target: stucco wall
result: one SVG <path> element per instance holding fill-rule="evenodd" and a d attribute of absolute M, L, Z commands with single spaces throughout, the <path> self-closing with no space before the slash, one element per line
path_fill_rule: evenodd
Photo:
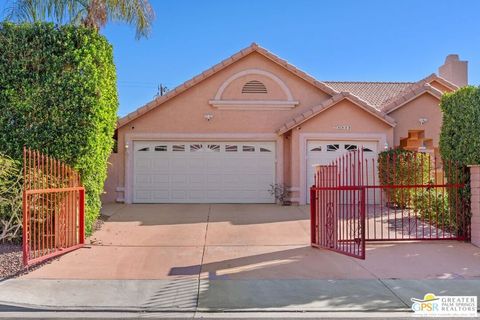
<path fill-rule="evenodd" d="M 141 116 L 118 130 L 118 153 L 121 160 L 118 167 L 119 176 L 118 185 L 125 186 L 125 153 L 126 135 L 133 134 L 165 133 L 178 134 L 267 134 L 275 135 L 276 130 L 293 116 L 329 98 L 329 95 L 259 54 L 254 52 L 186 91 Z M 251 68 L 265 70 L 271 72 L 282 80 L 290 90 L 295 100 L 299 100 L 299 104 L 293 110 L 221 110 L 209 104 L 209 100 L 214 98 L 220 86 L 230 77 L 236 73 Z M 284 93 L 279 88 L 277 84 L 259 76 L 266 83 L 269 93 L 263 98 L 277 100 L 284 97 Z M 236 90 L 240 90 L 240 84 L 256 77 L 248 75 L 243 78 L 233 82 L 226 88 L 225 93 L 228 99 L 234 99 L 235 95 L 231 89 L 236 86 Z M 212 120 L 207 121 L 203 118 L 205 113 L 210 113 L 214 116 Z M 253 99 L 258 96 L 252 95 L 241 98 Z"/>
<path fill-rule="evenodd" d="M 394 132 L 394 146 L 398 146 L 400 143 L 400 139 L 408 137 L 408 130 L 425 130 L 425 138 L 432 138 L 435 147 L 437 147 L 439 142 L 439 137 L 441 129 L 442 119 L 442 114 L 439 105 L 439 100 L 428 93 L 425 93 L 400 108 L 388 114 L 398 122 Z M 420 118 L 425 118 L 429 120 L 423 125 L 419 123 Z"/>
<path fill-rule="evenodd" d="M 302 177 L 306 174 L 305 157 L 306 146 L 301 144 L 308 140 L 359 140 L 378 141 L 377 150 L 381 151 L 385 142 L 389 144 L 393 143 L 393 130 L 391 126 L 383 121 L 375 117 L 348 100 L 343 100 L 301 125 L 292 129 L 292 134 L 291 141 L 292 147 L 290 180 L 293 188 L 300 190 L 292 195 L 295 198 L 299 198 L 299 202 L 303 202 L 305 197 L 304 191 L 306 182 Z M 352 128 L 349 130 L 338 130 L 334 127 L 338 125 L 347 125 Z"/>
<path fill-rule="evenodd" d="M 120 155 L 117 153 L 112 153 L 108 160 L 108 175 L 104 185 L 104 191 L 101 197 L 102 203 L 112 203 L 116 201 L 117 195 L 116 189 L 119 184 L 119 173 L 120 173 L 119 169 L 121 161 Z"/>
<path fill-rule="evenodd" d="M 224 69 L 118 129 L 118 154 L 112 155 L 109 177 L 105 186 L 106 194 L 102 197 L 106 201 L 114 201 L 118 197 L 123 198 L 123 193 L 115 192 L 116 187 L 126 187 L 126 171 L 131 172 L 131 163 L 133 151 L 132 141 L 140 137 L 169 140 L 161 135 L 166 133 L 170 137 L 187 137 L 182 140 L 190 140 L 207 136 L 209 140 L 225 140 L 224 136 L 233 137 L 237 140 L 263 140 L 277 141 L 277 182 L 283 182 L 293 188 L 292 198 L 300 202 L 304 201 L 305 173 L 305 146 L 306 136 L 332 140 L 357 140 L 380 141 L 377 149 L 381 151 L 386 142 L 390 146 L 397 146 L 401 137 L 407 136 L 408 130 L 425 129 L 427 138 L 432 137 L 437 146 L 441 122 L 441 113 L 438 106 L 438 99 L 427 94 L 423 95 L 390 114 L 398 123 L 395 129 L 348 100 L 344 100 L 301 125 L 279 137 L 276 132 L 285 122 L 330 98 L 326 93 L 258 53 L 254 52 Z M 230 82 L 223 92 L 222 99 L 229 100 L 249 100 L 282 101 L 288 98 L 282 85 L 288 88 L 294 100 L 298 100 L 298 105 L 292 109 L 284 110 L 251 110 L 246 105 L 244 110 L 233 110 L 219 109 L 208 102 L 214 99 L 219 89 L 226 81 L 238 73 L 250 69 L 257 69 L 269 72 L 280 79 L 283 85 L 267 76 L 247 74 Z M 241 87 L 249 80 L 258 80 L 264 83 L 269 94 L 241 94 Z M 346 131 L 336 129 L 337 124 L 350 126 L 350 130 Z M 418 120 L 421 116 L 430 120 L 424 125 L 420 127 Z M 208 113 L 213 115 L 213 119 L 207 122 L 203 116 Z M 131 183 L 129 179 L 128 184 L 131 189 Z"/>

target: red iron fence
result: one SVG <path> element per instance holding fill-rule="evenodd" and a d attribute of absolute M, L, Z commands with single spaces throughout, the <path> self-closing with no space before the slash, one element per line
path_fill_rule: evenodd
<path fill-rule="evenodd" d="M 470 236 L 470 224 L 466 200 L 465 176 L 467 171 L 454 162 L 442 162 L 435 154 L 407 151 L 401 152 L 392 150 L 378 156 L 363 149 L 349 152 L 326 166 L 318 166 L 315 178 L 315 184 L 311 189 L 311 245 L 321 247 L 363 259 L 365 258 L 365 241 L 445 240 L 468 240 Z"/>
<path fill-rule="evenodd" d="M 85 190 L 81 183 L 80 175 L 73 169 L 64 163 L 35 150 L 24 148 L 24 166 L 23 219 L 23 265 L 29 266 L 76 249 L 84 245 Z"/>

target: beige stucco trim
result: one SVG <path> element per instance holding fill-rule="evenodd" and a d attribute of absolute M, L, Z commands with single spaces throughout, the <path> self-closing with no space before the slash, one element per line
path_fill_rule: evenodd
<path fill-rule="evenodd" d="M 133 202 L 133 150 L 134 141 L 160 140 L 165 141 L 267 141 L 276 143 L 275 166 L 275 181 L 280 184 L 283 183 L 283 141 L 282 137 L 275 134 L 265 133 L 214 133 L 210 134 L 206 133 L 184 133 L 135 133 L 125 133 L 125 146 L 118 146 L 125 148 L 125 192 L 124 199 L 125 203 L 130 204 Z"/>
<path fill-rule="evenodd" d="M 306 204 L 307 198 L 307 166 L 306 168 L 307 160 L 307 143 L 312 140 L 319 141 L 317 140 L 352 141 L 376 141 L 378 144 L 377 152 L 380 152 L 387 142 L 387 133 L 299 133 L 299 140 L 300 169 L 300 187 L 299 204 L 302 205 Z"/>
<path fill-rule="evenodd" d="M 445 86 L 453 91 L 457 90 L 459 87 L 453 83 L 440 76 L 435 73 L 433 73 L 428 76 L 418 81 L 417 84 L 422 85 L 426 83 L 426 84 L 430 84 L 431 82 L 436 81 Z"/>
<path fill-rule="evenodd" d="M 272 73 L 261 69 L 252 68 L 238 72 L 227 79 L 223 83 L 219 88 L 215 96 L 214 100 L 221 100 L 223 93 L 230 83 L 237 79 L 246 75 L 256 74 L 265 76 L 271 79 L 278 84 L 286 96 L 288 101 L 293 101 L 293 96 L 290 90 L 286 84 L 278 77 Z"/>
<path fill-rule="evenodd" d="M 213 106 L 219 109 L 242 110 L 289 110 L 293 108 L 300 103 L 298 101 L 274 100 L 210 100 L 209 103 Z"/>

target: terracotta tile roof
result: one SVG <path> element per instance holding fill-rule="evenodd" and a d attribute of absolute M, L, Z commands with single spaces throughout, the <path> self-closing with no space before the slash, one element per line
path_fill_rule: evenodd
<path fill-rule="evenodd" d="M 450 89 L 455 90 L 459 88 L 452 83 L 434 73 L 433 73 L 428 76 L 414 83 L 410 86 L 408 86 L 397 94 L 385 100 L 380 107 L 381 110 L 389 110 L 392 102 L 398 101 L 402 99 L 402 97 L 406 95 L 410 95 L 412 91 L 414 91 L 426 85 L 429 85 L 431 82 L 436 81 Z M 430 92 L 430 90 L 426 90 Z M 439 90 L 434 90 L 437 91 Z"/>
<path fill-rule="evenodd" d="M 367 102 L 379 110 L 386 101 L 398 96 L 402 92 L 414 84 L 414 82 L 365 82 L 343 81 L 322 81 L 327 85 L 336 91 L 341 92 L 348 92 Z"/>

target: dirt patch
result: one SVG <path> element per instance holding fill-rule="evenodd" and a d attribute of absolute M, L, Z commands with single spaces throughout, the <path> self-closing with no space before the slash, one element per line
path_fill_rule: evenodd
<path fill-rule="evenodd" d="M 97 219 L 94 224 L 92 230 L 94 232 L 101 230 L 101 229 L 106 221 L 109 219 L 109 216 L 103 215 L 101 214 Z"/>
<path fill-rule="evenodd" d="M 23 270 L 22 257 L 22 246 L 15 244 L 0 244 L 0 279 L 8 277 L 13 276 L 19 273 Z"/>
<path fill-rule="evenodd" d="M 100 215 L 96 221 L 95 222 L 92 229 L 93 230 L 92 234 L 87 241 L 88 241 L 93 245 L 102 245 L 102 242 L 97 239 L 96 238 L 94 233 L 98 231 L 102 228 L 104 224 L 109 218 L 109 216 L 104 215 Z"/>

